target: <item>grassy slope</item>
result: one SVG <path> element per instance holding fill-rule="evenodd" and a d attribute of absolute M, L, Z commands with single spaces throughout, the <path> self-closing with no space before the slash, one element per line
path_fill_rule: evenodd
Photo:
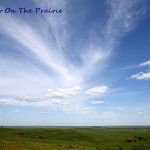
<path fill-rule="evenodd" d="M 69 150 L 73 149 L 78 150 L 87 150 L 102 149 L 100 150 L 108 149 L 121 150 L 121 148 L 125 150 L 149 150 L 150 148 L 150 128 L 124 128 L 110 128 L 104 127 L 106 128 L 0 128 L 0 149 L 3 150 L 26 150 L 30 149 L 41 150 L 64 150 Z"/>

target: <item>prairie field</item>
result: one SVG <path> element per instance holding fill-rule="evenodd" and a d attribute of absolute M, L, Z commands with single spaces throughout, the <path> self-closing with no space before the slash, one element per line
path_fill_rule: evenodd
<path fill-rule="evenodd" d="M 150 150 L 150 127 L 121 127 L 117 126 L 119 127 L 1 127 L 0 130 L 0 150 Z"/>

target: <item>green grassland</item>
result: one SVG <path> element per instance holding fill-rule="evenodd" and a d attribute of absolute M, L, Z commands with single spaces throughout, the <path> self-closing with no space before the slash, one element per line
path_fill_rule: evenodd
<path fill-rule="evenodd" d="M 150 150 L 150 128 L 148 127 L 33 127 L 15 127 L 1 127 L 0 130 L 0 150 Z"/>

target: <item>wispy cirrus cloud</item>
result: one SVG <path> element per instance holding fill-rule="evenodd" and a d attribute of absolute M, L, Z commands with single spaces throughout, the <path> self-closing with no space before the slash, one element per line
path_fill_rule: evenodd
<path fill-rule="evenodd" d="M 111 1 L 112 0 L 107 0 L 107 3 L 110 9 L 109 14 L 108 12 L 109 18 L 109 19 L 106 26 L 106 30 L 105 32 L 106 36 L 105 37 L 107 42 L 109 42 L 106 44 L 112 47 L 116 46 L 116 44 L 118 44 L 121 38 L 126 35 L 126 34 L 132 30 L 137 26 L 138 22 L 145 13 L 146 9 L 146 7 L 142 7 L 144 4 L 145 6 L 145 1 L 141 0 L 136 0 L 132 1 L 128 0 L 124 1 L 126 0 L 121 1 L 117 0 Z"/>
<path fill-rule="evenodd" d="M 67 11 L 70 6 L 70 1 L 64 0 L 49 1 L 45 0 L 43 1 L 33 1 L 35 6 L 40 6 L 44 8 L 52 6 L 54 8 L 59 6 L 60 8 L 64 9 L 64 13 L 53 15 L 39 15 L 37 19 L 35 15 L 36 26 L 31 22 L 22 19 L 21 17 L 10 14 L 2 14 L 0 21 L 0 30 L 3 34 L 11 39 L 16 53 L 21 53 L 25 58 L 25 62 L 21 59 L 16 59 L 11 53 L 11 45 L 7 46 L 10 50 L 8 54 L 11 59 L 3 59 L 3 66 L 9 66 L 13 64 L 17 67 L 14 67 L 13 74 L 9 72 L 10 67 L 2 69 L 7 75 L 7 79 L 5 75 L 1 76 L 4 83 L 2 84 L 3 94 L 13 93 L 16 97 L 21 95 L 25 96 L 28 95 L 28 98 L 24 98 L 0 99 L 1 104 L 31 105 L 35 106 L 60 105 L 68 109 L 72 107 L 73 101 L 70 105 L 70 99 L 73 99 L 74 103 L 76 102 L 76 96 L 80 96 L 81 104 L 84 93 L 80 93 L 82 87 L 86 94 L 92 96 L 100 96 L 108 91 L 108 87 L 99 85 L 90 85 L 89 79 L 93 79 L 93 76 L 100 75 L 103 70 L 107 65 L 115 47 L 120 41 L 122 37 L 135 28 L 145 11 L 145 8 L 136 9 L 142 5 L 143 0 L 134 0 L 136 1 L 124 0 L 121 1 L 117 0 L 112 1 L 108 0 L 106 1 L 107 13 L 108 17 L 103 24 L 103 28 L 100 28 L 98 32 L 102 34 L 90 39 L 86 47 L 82 47 L 79 36 L 79 49 L 75 49 L 71 52 L 76 55 L 77 60 L 79 60 L 78 65 L 74 64 L 76 60 L 70 59 L 68 52 L 72 50 L 68 45 L 68 41 L 78 37 L 72 37 L 71 32 L 71 22 Z M 83 105 L 80 110 L 94 110 Z M 46 93 L 46 98 L 45 93 L 46 89 L 50 89 Z M 95 29 L 91 28 L 91 32 Z M 31 97 L 41 97 L 39 98 L 33 98 Z M 92 37 L 89 32 L 89 37 Z M 86 87 L 92 87 L 89 89 Z"/>

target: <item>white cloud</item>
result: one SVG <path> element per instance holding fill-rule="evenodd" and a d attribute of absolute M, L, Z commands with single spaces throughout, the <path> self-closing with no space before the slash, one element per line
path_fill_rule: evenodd
<path fill-rule="evenodd" d="M 146 66 L 150 66 L 150 60 L 147 61 L 140 64 L 141 67 Z"/>
<path fill-rule="evenodd" d="M 91 104 L 100 104 L 104 103 L 104 101 L 92 101 Z"/>
<path fill-rule="evenodd" d="M 51 89 L 48 89 L 47 92 L 46 96 L 49 98 L 53 98 L 64 99 L 62 98 L 66 99 L 71 98 L 80 94 L 81 92 L 81 87 L 77 86 L 69 88 L 59 88 L 55 90 Z"/>
<path fill-rule="evenodd" d="M 143 80 L 149 80 L 150 78 L 150 70 L 146 72 L 142 72 L 132 75 L 131 77 L 132 79 Z M 150 66 L 150 60 L 146 61 L 140 64 L 139 67 Z"/>
<path fill-rule="evenodd" d="M 99 86 L 95 87 L 88 89 L 85 93 L 92 96 L 97 96 L 103 94 L 107 92 L 109 88 L 106 86 Z"/>
<path fill-rule="evenodd" d="M 150 71 L 147 72 L 143 73 L 145 72 L 141 72 L 137 74 L 131 76 L 132 79 L 143 80 L 149 80 L 150 78 Z"/>
<path fill-rule="evenodd" d="M 20 112 L 20 110 L 18 109 L 14 110 L 12 111 L 14 112 Z"/>

